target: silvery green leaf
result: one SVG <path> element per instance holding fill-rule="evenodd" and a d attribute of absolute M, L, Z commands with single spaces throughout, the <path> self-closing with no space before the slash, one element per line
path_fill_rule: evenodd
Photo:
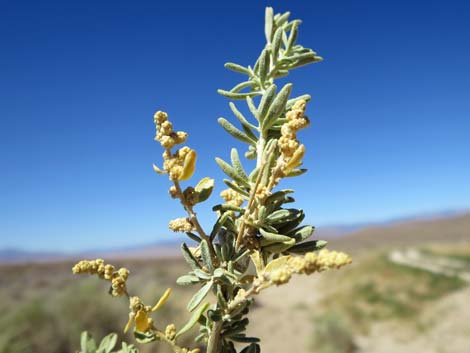
<path fill-rule="evenodd" d="M 222 318 L 221 312 L 218 310 L 214 310 L 210 309 L 212 310 L 208 310 L 207 315 L 208 318 L 214 322 L 220 321 Z"/>
<path fill-rule="evenodd" d="M 295 103 L 299 100 L 303 100 L 307 102 L 311 100 L 311 96 L 307 94 L 301 96 L 288 100 L 286 104 L 286 110 L 290 110 Z"/>
<path fill-rule="evenodd" d="M 249 69 L 244 67 L 240 65 L 235 63 L 228 62 L 226 63 L 225 63 L 224 67 L 235 72 L 236 72 L 249 75 L 251 74 Z"/>
<path fill-rule="evenodd" d="M 290 253 L 300 254 L 304 254 L 308 252 L 315 251 L 319 250 L 323 248 L 327 245 L 327 241 L 321 240 L 317 240 L 313 241 L 309 241 L 297 244 L 288 249 Z"/>
<path fill-rule="evenodd" d="M 213 274 L 214 279 L 215 278 L 219 278 L 223 276 L 225 272 L 222 268 L 216 268 Z"/>
<path fill-rule="evenodd" d="M 242 208 L 231 204 L 218 204 L 220 205 L 216 205 L 211 209 L 214 211 L 232 211 L 239 212 L 242 214 L 246 211 Z"/>
<path fill-rule="evenodd" d="M 258 116 L 261 121 L 264 119 L 273 100 L 275 96 L 277 87 L 276 85 L 272 84 L 266 91 L 263 95 L 262 97 L 259 105 L 257 111 Z"/>
<path fill-rule="evenodd" d="M 243 176 L 237 173 L 237 171 L 231 166 L 220 158 L 216 157 L 216 161 L 217 163 L 224 173 L 233 179 L 238 183 L 241 185 L 245 186 L 250 187 L 249 181 L 243 178 Z"/>
<path fill-rule="evenodd" d="M 295 177 L 303 174 L 307 172 L 307 169 L 294 169 L 290 171 L 289 174 L 286 175 L 286 177 Z"/>
<path fill-rule="evenodd" d="M 158 338 L 153 331 L 150 331 L 146 333 L 135 330 L 134 331 L 134 336 L 137 342 L 140 343 L 144 344 L 152 342 L 157 340 Z"/>
<path fill-rule="evenodd" d="M 271 41 L 274 22 L 273 15 L 273 8 L 271 7 L 266 7 L 265 14 L 265 32 L 266 40 L 269 44 Z"/>
<path fill-rule="evenodd" d="M 241 187 L 227 179 L 223 179 L 223 182 L 229 187 L 233 190 L 240 194 L 246 197 L 249 197 L 249 192 L 245 190 Z"/>
<path fill-rule="evenodd" d="M 217 92 L 222 95 L 226 97 L 231 99 L 235 99 L 240 100 L 245 99 L 248 97 L 256 96 L 260 94 L 260 92 L 259 91 L 255 91 L 244 93 L 235 93 L 228 91 L 220 89 L 218 89 Z"/>
<path fill-rule="evenodd" d="M 244 156 L 249 160 L 253 160 L 256 159 L 256 151 L 252 150 L 248 150 L 250 151 L 245 152 Z"/>
<path fill-rule="evenodd" d="M 262 205 L 259 208 L 258 215 L 258 219 L 261 224 L 263 224 L 265 222 L 266 216 L 267 211 L 266 206 Z"/>
<path fill-rule="evenodd" d="M 323 58 L 318 56 L 313 56 L 315 57 L 307 57 L 297 60 L 293 66 L 290 67 L 292 68 L 296 68 L 307 65 L 313 63 L 319 62 L 323 60 Z"/>
<path fill-rule="evenodd" d="M 200 280 L 197 276 L 190 274 L 186 274 L 188 275 L 183 275 L 179 277 L 176 281 L 177 284 L 180 285 L 184 286 L 187 285 L 191 285 L 200 282 Z"/>
<path fill-rule="evenodd" d="M 199 263 L 196 259 L 192 254 L 188 247 L 185 243 L 182 243 L 181 248 L 181 250 L 183 257 L 188 264 L 189 264 L 192 269 L 200 269 L 201 267 Z"/>
<path fill-rule="evenodd" d="M 92 338 L 91 334 L 86 331 L 85 331 L 81 333 L 80 345 L 81 349 L 81 353 L 92 353 L 96 352 L 96 343 L 94 339 Z"/>
<path fill-rule="evenodd" d="M 284 32 L 283 28 L 282 27 L 278 27 L 276 31 L 273 38 L 272 49 L 272 54 L 274 62 L 276 62 L 282 42 L 282 36 Z"/>
<path fill-rule="evenodd" d="M 290 220 L 292 217 L 292 211 L 288 209 L 281 209 L 276 211 L 275 211 L 267 216 L 266 219 L 267 222 L 273 224 L 281 223 Z"/>
<path fill-rule="evenodd" d="M 187 306 L 188 311 L 193 311 L 201 302 L 206 296 L 209 292 L 212 287 L 213 283 L 212 281 L 208 281 L 204 286 L 200 288 L 196 294 L 192 297 Z"/>
<path fill-rule="evenodd" d="M 274 76 L 275 79 L 281 78 L 286 76 L 290 73 L 289 72 L 288 70 L 277 70 Z"/>
<path fill-rule="evenodd" d="M 288 41 L 286 47 L 286 52 L 289 53 L 289 52 L 292 48 L 294 45 L 298 35 L 298 30 L 299 22 L 297 21 L 293 21 L 292 28 L 289 35 Z"/>
<path fill-rule="evenodd" d="M 255 183 L 260 171 L 260 168 L 258 167 L 256 168 L 251 172 L 249 176 L 249 180 L 253 183 Z"/>
<path fill-rule="evenodd" d="M 216 223 L 215 223 L 210 235 L 210 239 L 216 238 L 215 237 L 225 223 L 228 218 L 230 217 L 230 213 L 222 213 L 217 220 Z"/>
<path fill-rule="evenodd" d="M 287 234 L 292 230 L 298 227 L 301 223 L 305 217 L 305 216 L 304 212 L 300 210 L 300 212 L 291 221 L 281 224 L 283 225 L 278 228 L 278 231 L 284 234 Z"/>
<path fill-rule="evenodd" d="M 313 226 L 308 225 L 295 229 L 288 233 L 288 235 L 296 239 L 296 243 L 298 243 L 307 239 L 312 235 L 315 229 Z"/>
<path fill-rule="evenodd" d="M 213 262 L 212 263 L 212 258 L 209 246 L 207 241 L 205 239 L 201 242 L 200 246 L 201 250 L 201 255 L 205 266 L 211 273 L 214 269 Z"/>
<path fill-rule="evenodd" d="M 270 55 L 268 50 L 264 49 L 261 54 L 259 59 L 258 74 L 261 84 L 263 86 L 270 67 Z"/>
<path fill-rule="evenodd" d="M 245 125 L 251 129 L 257 131 L 258 129 L 255 125 L 251 124 L 236 107 L 234 103 L 230 101 L 229 105 L 231 109 L 235 116 L 240 121 L 242 125 Z"/>
<path fill-rule="evenodd" d="M 111 333 L 103 338 L 97 350 L 97 353 L 109 353 L 112 351 L 116 344 L 117 340 L 117 336 L 115 333 Z"/>
<path fill-rule="evenodd" d="M 260 120 L 257 109 L 254 103 L 252 98 L 250 97 L 246 97 L 246 101 L 249 109 L 252 114 L 258 121 Z"/>
<path fill-rule="evenodd" d="M 204 177 L 206 178 L 201 179 L 198 183 L 194 188 L 198 196 L 198 202 L 202 202 L 208 199 L 210 196 L 213 190 L 214 186 L 214 179 L 208 177 Z"/>
<path fill-rule="evenodd" d="M 274 99 L 269 109 L 267 114 L 267 118 L 263 122 L 263 129 L 266 130 L 270 128 L 274 123 L 281 113 L 283 113 L 292 88 L 292 84 L 288 83 L 282 88 L 278 94 Z"/>
<path fill-rule="evenodd" d="M 270 244 L 262 247 L 263 251 L 267 253 L 281 253 L 289 249 L 294 245 L 295 241 L 294 239 L 291 240 L 294 240 L 294 243 L 289 242 L 277 243 Z"/>
<path fill-rule="evenodd" d="M 201 269 L 196 269 L 192 271 L 199 279 L 204 280 L 208 280 L 212 278 L 211 274 L 210 274 L 206 272 Z"/>
<path fill-rule="evenodd" d="M 291 189 L 284 189 L 286 190 L 281 190 L 271 194 L 265 201 L 265 204 L 268 205 L 274 202 L 279 200 L 283 200 L 287 194 L 292 193 L 295 191 Z"/>
<path fill-rule="evenodd" d="M 203 341 L 206 337 L 207 336 L 206 333 L 201 333 L 195 337 L 194 340 L 197 343 L 199 343 Z"/>
<path fill-rule="evenodd" d="M 248 176 L 245 171 L 241 163 L 238 152 L 236 148 L 232 148 L 231 151 L 231 159 L 232 165 L 233 167 L 236 171 L 242 178 L 247 180 L 248 178 Z"/>
<path fill-rule="evenodd" d="M 195 234 L 191 232 L 186 232 L 187 236 L 196 242 L 199 243 L 201 242 L 201 238 Z"/>
<path fill-rule="evenodd" d="M 279 16 L 275 22 L 276 27 L 280 27 L 284 25 L 287 22 L 290 15 L 290 12 L 287 12 Z"/>
<path fill-rule="evenodd" d="M 209 306 L 210 305 L 209 303 L 205 303 L 205 304 L 199 307 L 193 314 L 189 320 L 176 334 L 176 338 L 187 332 L 193 327 L 197 324 L 199 319 L 204 312 Z"/>
<path fill-rule="evenodd" d="M 260 239 L 260 243 L 262 246 L 274 243 L 292 243 L 292 246 L 295 242 L 295 239 L 289 237 L 285 235 L 268 232 L 261 228 L 260 227 L 260 232 L 262 236 L 262 239 Z"/>
<path fill-rule="evenodd" d="M 239 334 L 237 335 L 233 335 L 230 337 L 233 341 L 241 343 L 255 343 L 260 341 L 260 339 L 256 337 L 248 337 L 243 334 Z M 242 352 L 244 352 L 243 350 Z"/>
<path fill-rule="evenodd" d="M 217 289 L 216 293 L 218 304 L 223 308 L 227 307 L 228 304 L 222 292 L 222 287 L 219 285 L 217 285 Z"/>
<path fill-rule="evenodd" d="M 245 81 L 238 84 L 231 89 L 230 92 L 235 93 L 237 93 L 243 89 L 247 87 L 251 87 L 256 83 L 253 81 Z"/>
<path fill-rule="evenodd" d="M 243 132 L 238 129 L 224 118 L 219 118 L 218 120 L 219 124 L 223 127 L 225 131 L 235 138 L 241 141 L 249 144 L 256 143 L 256 140 L 254 140 L 247 135 Z"/>

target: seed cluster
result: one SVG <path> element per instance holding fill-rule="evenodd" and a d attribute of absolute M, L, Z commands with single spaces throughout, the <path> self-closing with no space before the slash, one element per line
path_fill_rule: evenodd
<path fill-rule="evenodd" d="M 268 273 L 267 276 L 270 282 L 277 285 L 284 284 L 288 282 L 293 274 L 311 274 L 315 272 L 322 272 L 329 269 L 338 269 L 352 262 L 351 258 L 346 254 L 342 252 L 331 251 L 324 249 L 317 252 L 309 252 L 302 256 L 291 256 L 288 260 L 285 266 Z"/>
<path fill-rule="evenodd" d="M 72 269 L 74 274 L 96 274 L 100 277 L 111 282 L 111 287 L 110 291 L 111 295 L 116 297 L 127 293 L 126 284 L 129 274 L 129 270 L 125 268 L 121 268 L 116 271 L 114 266 L 110 264 L 105 264 L 104 259 L 97 259 L 95 260 L 83 260 L 77 263 Z"/>
<path fill-rule="evenodd" d="M 176 218 L 178 219 L 171 220 L 169 223 L 169 228 L 175 232 L 183 232 L 183 233 L 192 231 L 194 229 L 194 225 L 191 222 L 189 218 Z"/>
<path fill-rule="evenodd" d="M 284 171 L 286 174 L 295 167 L 299 165 L 305 153 L 305 146 L 297 141 L 297 132 L 301 129 L 306 128 L 310 123 L 309 119 L 304 115 L 306 107 L 306 103 L 305 100 L 298 100 L 293 106 L 291 110 L 286 115 L 287 121 L 281 126 L 281 137 L 279 138 L 278 145 L 281 152 L 281 156 L 285 164 Z"/>
<path fill-rule="evenodd" d="M 239 207 L 243 204 L 244 200 L 244 199 L 240 194 L 229 188 L 224 190 L 220 193 L 220 195 L 226 202 L 228 204 Z"/>

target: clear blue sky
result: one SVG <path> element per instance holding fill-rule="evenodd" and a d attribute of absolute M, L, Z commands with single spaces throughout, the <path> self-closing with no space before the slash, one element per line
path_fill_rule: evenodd
<path fill-rule="evenodd" d="M 167 196 L 168 180 L 152 172 L 151 163 L 161 161 L 161 148 L 154 141 L 153 112 L 159 108 L 168 111 L 177 128 L 190 131 L 189 144 L 199 152 L 198 169 L 193 180 L 208 175 L 217 179 L 217 189 L 209 204 L 219 202 L 218 192 L 224 187 L 213 157 L 228 158 L 230 146 L 240 146 L 224 133 L 215 120 L 221 115 L 232 120 L 226 99 L 216 94 L 216 88 L 229 88 L 242 77 L 223 69 L 226 60 L 252 65 L 264 43 L 263 25 L 264 7 L 271 4 L 278 11 L 290 10 L 295 18 L 303 19 L 299 41 L 322 55 L 326 61 L 292 72 L 289 78 L 294 84 L 294 94 L 311 93 L 313 99 L 307 110 L 313 125 L 299 136 L 308 148 L 305 164 L 310 173 L 297 179 L 297 204 L 306 210 L 308 221 L 315 225 L 375 221 L 416 213 L 470 207 L 470 45 L 470 3 L 466 1 L 293 1 L 235 1 L 230 2 L 176 1 L 37 1 L 5 0 L 0 3 L 0 180 L 0 247 L 16 247 L 35 250 L 69 250 L 108 246 L 124 246 L 181 237 L 168 231 L 167 220 L 184 215 L 178 204 Z M 197 209 L 207 227 L 213 219 L 208 207 Z"/>

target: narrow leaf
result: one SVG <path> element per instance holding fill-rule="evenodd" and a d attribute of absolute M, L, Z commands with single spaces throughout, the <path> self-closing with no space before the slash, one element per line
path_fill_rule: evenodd
<path fill-rule="evenodd" d="M 238 152 L 236 148 L 232 148 L 231 151 L 231 159 L 232 165 L 233 167 L 240 176 L 247 180 L 248 178 L 248 176 L 245 171 L 241 163 Z"/>
<path fill-rule="evenodd" d="M 226 97 L 231 99 L 235 99 L 240 100 L 245 99 L 248 97 L 256 96 L 260 94 L 260 92 L 259 91 L 255 91 L 244 93 L 235 93 L 228 91 L 220 89 L 218 89 L 217 92 L 222 95 Z"/>
<path fill-rule="evenodd" d="M 199 319 L 204 312 L 210 305 L 209 303 L 205 303 L 205 304 L 199 307 L 193 314 L 187 323 L 177 332 L 176 337 L 177 338 L 188 331 L 197 324 Z"/>
<path fill-rule="evenodd" d="M 230 101 L 229 105 L 236 118 L 243 124 L 241 125 L 245 125 L 250 128 L 254 130 L 258 130 L 258 128 L 254 125 L 250 123 L 236 107 L 234 103 Z"/>
<path fill-rule="evenodd" d="M 187 306 L 188 311 L 193 311 L 201 302 L 206 296 L 209 292 L 214 282 L 210 281 L 200 288 L 196 294 L 192 297 Z"/>
<path fill-rule="evenodd" d="M 263 122 L 263 129 L 269 129 L 270 126 L 272 126 L 281 113 L 284 112 L 285 107 L 290 94 L 293 85 L 289 83 L 284 86 L 279 93 L 274 99 L 272 104 L 269 109 L 267 114 L 267 118 Z"/>
<path fill-rule="evenodd" d="M 277 88 L 277 86 L 273 84 L 267 90 L 263 95 L 260 102 L 259 106 L 257 110 L 259 119 L 261 122 L 264 119 L 268 111 L 275 96 Z"/>
<path fill-rule="evenodd" d="M 266 7 L 265 14 L 265 32 L 266 40 L 269 44 L 271 42 L 273 26 L 274 25 L 273 12 L 273 8 L 271 7 Z"/>
<path fill-rule="evenodd" d="M 188 247 L 184 242 L 181 246 L 181 250 L 183 257 L 188 264 L 189 264 L 192 269 L 200 269 L 201 267 L 199 263 L 196 259 L 192 254 Z"/>
<path fill-rule="evenodd" d="M 259 241 L 262 246 L 274 243 L 288 243 L 293 245 L 295 243 L 295 239 L 289 237 L 285 235 L 268 232 L 261 228 L 260 227 L 260 232 L 263 238 Z"/>
<path fill-rule="evenodd" d="M 244 189 L 233 182 L 227 179 L 223 179 L 223 182 L 229 187 L 233 190 L 242 195 L 248 198 L 249 196 L 249 192 L 245 190 Z"/>
<path fill-rule="evenodd" d="M 315 251 L 319 250 L 323 248 L 327 245 L 327 241 L 321 240 L 316 240 L 312 241 L 309 241 L 297 244 L 289 248 L 289 252 L 297 254 L 304 254 L 308 252 Z"/>
<path fill-rule="evenodd" d="M 225 131 L 235 138 L 243 142 L 245 142 L 249 144 L 256 143 L 256 140 L 253 140 L 243 132 L 238 129 L 224 118 L 219 118 L 218 120 L 219 124 L 223 127 Z"/>
<path fill-rule="evenodd" d="M 210 272 L 212 272 L 214 268 L 213 265 L 211 253 L 207 242 L 204 238 L 201 243 L 201 253 L 204 265 L 205 265 Z"/>
<path fill-rule="evenodd" d="M 249 75 L 251 74 L 249 69 L 240 65 L 235 63 L 234 63 L 229 62 L 225 63 L 224 67 L 235 72 L 236 72 Z"/>
<path fill-rule="evenodd" d="M 246 97 L 246 101 L 249 109 L 252 114 L 258 121 L 260 120 L 257 109 L 254 103 L 252 98 L 250 97 Z"/>
<path fill-rule="evenodd" d="M 243 178 L 243 176 L 238 174 L 236 170 L 231 166 L 220 158 L 216 157 L 216 161 L 217 163 L 224 173 L 233 179 L 238 183 L 244 186 L 250 187 L 249 181 L 248 180 Z"/>

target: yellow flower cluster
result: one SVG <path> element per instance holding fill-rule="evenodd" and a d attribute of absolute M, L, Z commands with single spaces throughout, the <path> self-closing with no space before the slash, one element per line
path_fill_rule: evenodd
<path fill-rule="evenodd" d="M 174 132 L 172 124 L 168 119 L 167 113 L 161 111 L 157 111 L 154 116 L 154 122 L 156 126 L 157 130 L 155 140 L 159 141 L 164 148 L 169 149 L 173 147 L 177 144 L 181 144 L 185 142 L 187 138 L 187 133 L 182 131 Z"/>
<path fill-rule="evenodd" d="M 175 339 L 176 335 L 176 328 L 174 324 L 168 324 L 165 330 L 165 337 L 170 340 L 172 341 Z"/>
<path fill-rule="evenodd" d="M 298 100 L 293 106 L 291 110 L 286 115 L 287 121 L 281 126 L 281 136 L 279 139 L 278 144 L 281 152 L 281 156 L 285 164 L 283 169 L 286 174 L 291 170 L 299 165 L 305 153 L 305 146 L 299 143 L 296 135 L 299 130 L 307 127 L 310 123 L 308 118 L 304 115 L 306 107 L 306 102 L 303 100 Z"/>
<path fill-rule="evenodd" d="M 164 165 L 163 164 L 164 169 L 169 175 L 170 180 L 174 181 L 179 180 L 186 180 L 190 178 L 194 172 L 197 156 L 196 152 L 190 148 L 186 146 L 184 146 L 173 154 L 168 150 L 163 153 Z"/>
<path fill-rule="evenodd" d="M 307 253 L 303 256 L 288 256 L 283 266 L 281 266 L 266 274 L 270 282 L 277 285 L 284 284 L 288 282 L 293 274 L 311 274 L 315 272 L 321 272 L 330 269 L 338 269 L 352 262 L 350 256 L 342 252 L 331 251 L 324 249 L 317 252 L 311 252 Z"/>
<path fill-rule="evenodd" d="M 110 291 L 113 296 L 120 296 L 127 293 L 126 284 L 129 274 L 129 270 L 125 268 L 121 268 L 117 271 L 115 271 L 115 267 L 109 264 L 105 264 L 104 259 L 98 259 L 94 260 L 83 260 L 79 262 L 71 269 L 74 274 L 96 274 L 100 277 L 111 282 L 111 289 Z"/>
<path fill-rule="evenodd" d="M 194 226 L 191 222 L 189 218 L 176 218 L 178 219 L 171 220 L 169 223 L 169 228 L 175 232 L 189 232 L 193 230 Z"/>
<path fill-rule="evenodd" d="M 244 198 L 239 194 L 233 190 L 229 188 L 224 190 L 220 193 L 220 195 L 228 204 L 233 205 L 239 207 L 243 204 L 244 200 Z"/>
<path fill-rule="evenodd" d="M 197 156 L 195 151 L 186 146 L 179 149 L 173 154 L 170 151 L 175 145 L 184 143 L 187 138 L 187 133 L 182 131 L 173 131 L 172 123 L 169 121 L 167 113 L 161 111 L 157 111 L 154 116 L 154 121 L 157 131 L 155 138 L 165 149 L 163 156 L 164 161 L 163 172 L 158 167 L 154 166 L 154 169 L 159 173 L 168 173 L 171 181 L 186 180 L 190 178 L 194 172 Z"/>
<path fill-rule="evenodd" d="M 129 306 L 130 311 L 129 315 L 129 319 L 123 332 L 127 332 L 133 323 L 135 324 L 135 329 L 140 332 L 147 332 L 154 329 L 153 320 L 149 317 L 149 313 L 154 312 L 160 308 L 164 304 L 168 298 L 171 292 L 171 288 L 168 288 L 159 300 L 157 304 L 153 307 L 144 305 L 142 301 L 139 297 L 135 296 L 131 297 L 129 300 L 130 305 Z"/>

